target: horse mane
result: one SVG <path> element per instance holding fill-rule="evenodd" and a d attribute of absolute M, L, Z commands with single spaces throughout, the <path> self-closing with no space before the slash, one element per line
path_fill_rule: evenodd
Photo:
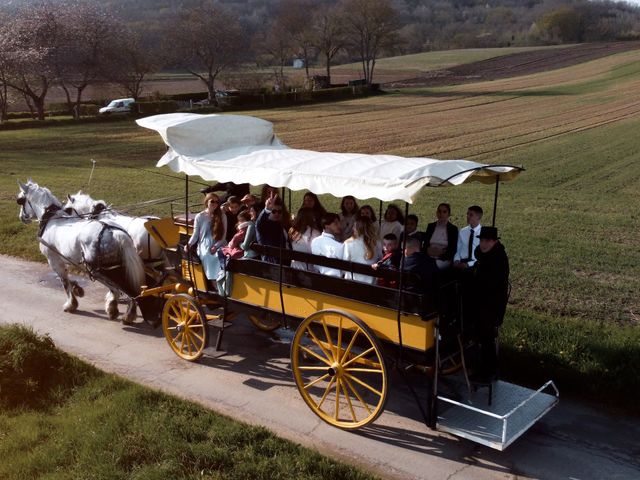
<path fill-rule="evenodd" d="M 35 182 L 31 179 L 28 179 L 27 184 L 26 182 L 26 187 L 34 192 L 38 192 L 39 191 L 41 195 L 46 195 L 53 205 L 58 207 L 62 207 L 62 203 L 51 191 L 51 190 L 46 187 L 41 187 Z"/>
<path fill-rule="evenodd" d="M 95 200 L 89 195 L 79 190 L 75 195 L 68 195 L 68 201 L 64 208 L 73 208 L 78 214 L 83 215 L 89 214 L 94 216 L 98 215 L 109 208 L 109 205 L 103 200 Z"/>

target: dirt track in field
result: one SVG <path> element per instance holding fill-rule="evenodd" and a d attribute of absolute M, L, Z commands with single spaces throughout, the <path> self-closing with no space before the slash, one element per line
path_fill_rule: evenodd
<path fill-rule="evenodd" d="M 435 87 L 492 80 L 527 75 L 571 66 L 607 56 L 632 50 L 640 49 L 640 42 L 626 42 L 582 44 L 556 49 L 543 49 L 501 56 L 477 62 L 455 66 L 449 69 L 433 71 L 419 77 L 395 81 L 387 81 L 383 86 L 392 88 L 411 87 Z"/>

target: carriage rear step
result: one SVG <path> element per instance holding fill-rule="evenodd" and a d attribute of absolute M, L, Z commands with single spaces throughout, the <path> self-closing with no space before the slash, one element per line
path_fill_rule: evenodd
<path fill-rule="evenodd" d="M 211 315 L 207 314 L 207 324 L 212 327 L 220 329 L 224 329 L 232 325 L 233 323 L 228 321 L 224 321 L 222 317 L 223 316 L 215 315 Z"/>
<path fill-rule="evenodd" d="M 537 390 L 533 390 L 503 381 L 498 381 L 493 385 L 491 401 L 489 402 L 488 389 L 484 388 L 477 390 L 465 400 L 459 401 L 439 395 L 437 429 L 484 445 L 501 451 L 505 449 L 555 406 L 559 400 L 559 393 L 553 381 L 549 381 Z M 547 390 L 553 393 L 543 393 Z"/>
<path fill-rule="evenodd" d="M 223 333 L 228 327 L 232 326 L 232 322 L 226 321 L 224 319 L 224 314 L 221 308 L 217 308 L 214 310 L 221 313 L 206 313 L 207 325 L 216 329 L 217 333 L 214 347 L 206 347 L 204 351 L 209 357 L 218 358 L 228 353 L 220 348 L 222 343 Z"/>

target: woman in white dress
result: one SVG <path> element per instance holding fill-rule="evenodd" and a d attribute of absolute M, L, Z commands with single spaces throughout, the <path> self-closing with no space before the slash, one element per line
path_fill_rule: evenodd
<path fill-rule="evenodd" d="M 288 232 L 292 250 L 300 252 L 311 253 L 311 243 L 313 239 L 321 235 L 321 231 L 316 228 L 315 213 L 313 209 L 304 207 L 299 209 L 291 227 Z M 316 271 L 315 265 L 293 260 L 291 264 L 292 268 L 312 271 Z"/>
<path fill-rule="evenodd" d="M 387 208 L 384 215 L 384 219 L 381 224 L 379 234 L 380 239 L 382 240 L 386 234 L 393 233 L 399 240 L 404 229 L 404 216 L 398 207 L 391 203 Z"/>
<path fill-rule="evenodd" d="M 358 218 L 353 228 L 353 236 L 344 242 L 344 254 L 343 259 L 349 261 L 362 264 L 371 265 L 379 261 L 382 257 L 382 245 L 378 237 L 371 221 L 366 218 Z M 372 276 L 348 272 L 345 272 L 345 278 L 365 283 L 375 284 L 376 279 Z"/>
<path fill-rule="evenodd" d="M 340 208 L 341 211 L 339 215 L 342 233 L 340 241 L 344 241 L 351 236 L 359 208 L 357 204 L 356 200 L 353 196 L 349 195 L 344 197 L 343 197 Z"/>
<path fill-rule="evenodd" d="M 369 219 L 376 233 L 376 236 L 379 236 L 379 225 L 375 213 L 373 209 L 370 205 L 364 205 L 359 208 L 356 218 L 365 218 Z M 344 234 L 347 239 L 351 234 L 353 230 L 350 230 Z"/>
<path fill-rule="evenodd" d="M 221 269 L 219 258 L 217 254 L 218 249 L 226 245 L 227 219 L 220 207 L 219 197 L 214 193 L 208 193 L 205 197 L 204 202 L 205 210 L 197 214 L 194 220 L 194 227 L 192 235 L 184 249 L 186 253 L 190 247 L 197 243 L 197 254 L 200 259 L 204 271 L 207 278 L 212 281 L 216 280 Z"/>

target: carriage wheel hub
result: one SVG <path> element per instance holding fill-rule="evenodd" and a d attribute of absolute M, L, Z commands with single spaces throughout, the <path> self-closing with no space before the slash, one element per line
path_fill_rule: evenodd
<path fill-rule="evenodd" d="M 332 377 L 337 376 L 341 376 L 342 369 L 341 368 L 339 363 L 335 362 L 328 369 L 327 373 Z"/>

